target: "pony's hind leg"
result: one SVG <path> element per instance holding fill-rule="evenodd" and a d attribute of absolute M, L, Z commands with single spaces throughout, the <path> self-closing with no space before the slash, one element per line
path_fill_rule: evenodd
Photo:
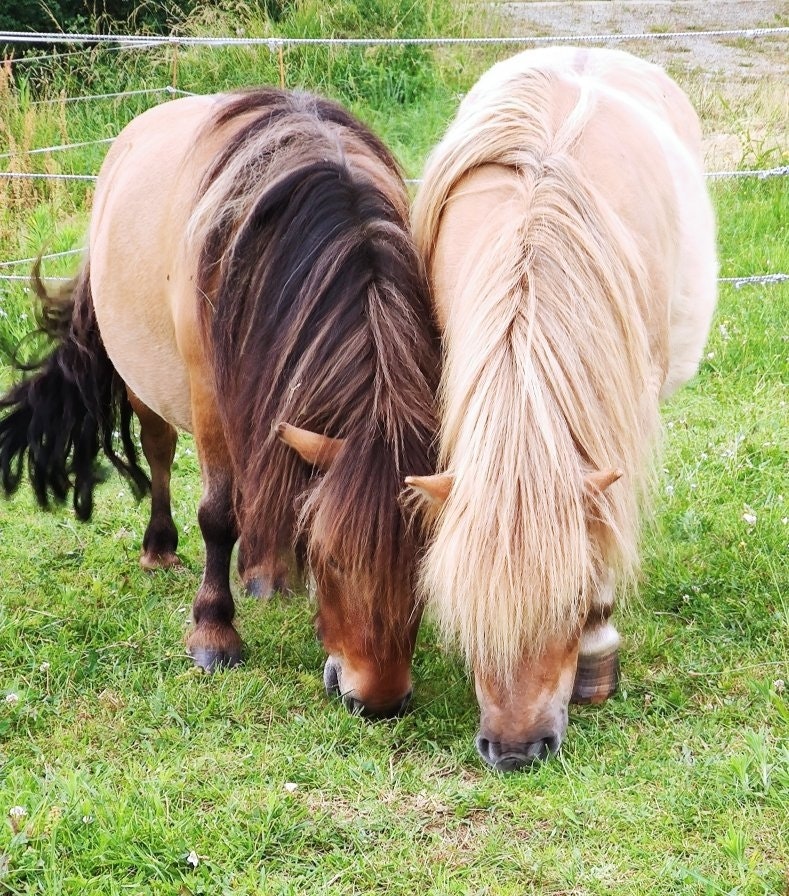
<path fill-rule="evenodd" d="M 140 435 L 142 448 L 151 470 L 151 516 L 144 535 L 140 563 L 142 569 L 151 570 L 181 565 L 176 552 L 178 541 L 178 533 L 172 518 L 170 487 L 171 470 L 175 452 L 177 433 L 173 427 L 150 409 L 128 390 L 131 405 L 139 420 L 141 429 Z"/>
<path fill-rule="evenodd" d="M 619 679 L 619 663 L 618 652 L 620 637 L 610 620 L 615 600 L 613 571 L 609 569 L 592 601 L 591 607 L 582 632 L 575 680 L 571 700 L 576 703 L 590 703 L 595 704 L 603 702 L 617 690 Z"/>

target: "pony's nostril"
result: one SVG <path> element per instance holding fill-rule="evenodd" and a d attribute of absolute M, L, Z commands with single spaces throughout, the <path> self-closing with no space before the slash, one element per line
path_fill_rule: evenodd
<path fill-rule="evenodd" d="M 546 758 L 557 755 L 561 744 L 561 737 L 555 735 L 544 738 L 544 742 L 548 749 L 548 755 Z"/>
<path fill-rule="evenodd" d="M 324 685 L 327 695 L 332 696 L 336 696 L 340 694 L 340 680 L 341 668 L 339 662 L 329 655 L 324 666 L 323 679 Z"/>
<path fill-rule="evenodd" d="M 396 707 L 393 714 L 395 715 L 399 715 L 405 712 L 409 706 L 412 698 L 413 692 L 411 688 L 404 696 L 400 702 Z"/>
<path fill-rule="evenodd" d="M 347 694 L 342 697 L 343 704 L 349 712 L 355 715 L 368 715 L 364 703 L 353 695 Z"/>
<path fill-rule="evenodd" d="M 529 744 L 525 752 L 526 758 L 536 764 L 545 761 L 551 754 L 550 748 L 546 740 L 542 739 L 533 743 Z"/>

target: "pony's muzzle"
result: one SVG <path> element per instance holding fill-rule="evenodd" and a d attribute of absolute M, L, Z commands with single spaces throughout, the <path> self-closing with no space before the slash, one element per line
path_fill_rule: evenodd
<path fill-rule="evenodd" d="M 550 734 L 531 742 L 518 744 L 509 744 L 493 741 L 478 734 L 476 744 L 479 755 L 487 765 L 497 771 L 506 772 L 530 769 L 537 766 L 558 752 L 561 742 L 561 736 Z"/>
<path fill-rule="evenodd" d="M 412 690 L 409 686 L 407 691 L 393 700 L 389 699 L 379 700 L 372 698 L 365 700 L 359 697 L 350 676 L 343 676 L 343 664 L 337 657 L 329 656 L 326 661 L 323 674 L 324 685 L 327 695 L 339 697 L 346 708 L 351 713 L 371 720 L 398 717 L 408 708 L 412 695 Z"/>

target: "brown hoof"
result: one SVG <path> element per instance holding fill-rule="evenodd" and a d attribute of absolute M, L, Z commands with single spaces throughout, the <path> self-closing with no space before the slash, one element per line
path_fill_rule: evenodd
<path fill-rule="evenodd" d="M 199 625 L 187 636 L 187 651 L 193 658 L 195 665 L 207 672 L 212 672 L 219 668 L 236 666 L 241 662 L 242 654 L 242 640 L 232 625 L 223 626 L 217 625 Z"/>
<path fill-rule="evenodd" d="M 158 553 L 151 551 L 142 551 L 139 562 L 142 569 L 149 572 L 161 569 L 180 567 L 182 566 L 180 559 L 175 553 L 171 552 Z"/>
<path fill-rule="evenodd" d="M 603 702 L 616 692 L 619 682 L 619 665 L 618 650 L 609 653 L 586 656 L 579 656 L 571 701 L 578 704 L 598 704 Z"/>

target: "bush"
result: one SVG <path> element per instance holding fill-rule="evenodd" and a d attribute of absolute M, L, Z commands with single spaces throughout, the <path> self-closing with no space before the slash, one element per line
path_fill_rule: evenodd
<path fill-rule="evenodd" d="M 129 4 L 120 0 L 104 0 L 100 4 L 90 0 L 50 0 L 45 5 L 38 0 L 6 0 L 0 13 L 0 30 L 54 32 L 52 31 L 76 32 L 83 31 L 87 25 L 91 30 L 95 27 L 105 31 L 112 30 L 112 25 L 127 24 L 159 32 L 165 31 L 175 23 L 184 19 L 195 5 L 195 0 L 170 0 L 166 3 L 144 3 L 135 7 L 133 13 L 129 13 Z"/>

